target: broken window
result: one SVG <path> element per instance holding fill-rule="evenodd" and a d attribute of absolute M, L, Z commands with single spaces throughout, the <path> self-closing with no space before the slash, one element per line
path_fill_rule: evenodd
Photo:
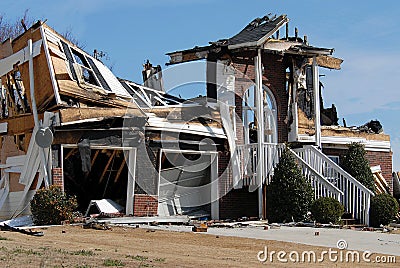
<path fill-rule="evenodd" d="M 64 52 L 67 59 L 72 78 L 79 83 L 83 82 L 99 87 L 103 88 L 104 90 L 111 91 L 110 87 L 100 72 L 92 58 L 71 47 L 65 42 L 61 41 Z"/>

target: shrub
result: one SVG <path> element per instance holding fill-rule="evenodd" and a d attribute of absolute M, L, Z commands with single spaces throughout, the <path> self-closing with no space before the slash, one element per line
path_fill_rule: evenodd
<path fill-rule="evenodd" d="M 305 217 L 313 200 L 314 194 L 311 185 L 302 174 L 300 169 L 296 163 L 294 158 L 289 150 L 285 149 L 276 168 L 275 167 L 274 175 L 270 183 L 267 187 L 267 217 L 270 222 L 289 222 L 293 220 L 298 221 L 303 220 Z"/>
<path fill-rule="evenodd" d="M 395 219 L 398 213 L 399 209 L 399 205 L 397 201 L 394 197 L 389 194 L 383 193 L 384 194 L 379 194 L 371 198 L 370 211 L 370 225 L 374 227 L 379 227 L 382 223 L 382 225 L 386 225 L 390 223 L 390 221 Z"/>
<path fill-rule="evenodd" d="M 30 203 L 34 223 L 38 225 L 59 224 L 65 220 L 73 221 L 73 212 L 77 207 L 77 202 L 76 197 L 67 197 L 60 187 L 54 185 L 49 187 L 49 189 L 39 189 L 33 198 Z"/>
<path fill-rule="evenodd" d="M 341 159 L 340 166 L 357 180 L 370 190 L 375 193 L 375 184 L 372 172 L 371 173 L 370 167 L 368 161 L 365 157 L 366 153 L 363 145 L 359 143 L 351 143 L 348 147 L 348 149 L 345 154 Z"/>
<path fill-rule="evenodd" d="M 337 200 L 335 198 L 329 197 L 321 197 L 313 202 L 310 210 L 312 214 L 313 219 L 318 222 L 321 223 L 332 223 L 336 224 L 339 223 L 340 219 L 344 212 L 344 208 L 342 204 Z"/>

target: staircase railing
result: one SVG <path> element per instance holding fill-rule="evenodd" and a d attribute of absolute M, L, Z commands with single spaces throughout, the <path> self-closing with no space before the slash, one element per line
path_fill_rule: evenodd
<path fill-rule="evenodd" d="M 326 196 L 334 197 L 336 199 L 340 201 L 343 197 L 343 192 L 331 183 L 306 162 L 293 151 L 290 150 L 301 168 L 303 174 L 311 184 L 314 190 L 315 198 Z M 241 145 L 237 146 L 237 153 L 240 160 L 240 171 L 244 186 L 255 185 L 256 183 L 256 175 L 259 167 L 257 151 L 257 144 L 248 144 L 246 145 Z M 264 183 L 269 184 L 272 178 L 274 171 L 274 169 L 278 163 L 283 150 L 286 148 L 284 144 L 263 143 L 264 162 Z"/>
<path fill-rule="evenodd" d="M 334 198 L 340 202 L 342 201 L 344 194 L 339 188 L 335 186 L 304 160 L 292 150 L 288 149 L 291 151 L 295 158 L 302 171 L 302 173 L 305 177 L 311 184 L 314 191 L 314 195 L 315 199 L 322 197 L 330 197 Z"/>
<path fill-rule="evenodd" d="M 322 175 L 334 185 L 343 192 L 341 203 L 344 205 L 346 211 L 352 214 L 354 218 L 358 219 L 360 223 L 369 224 L 369 217 L 370 199 L 375 194 L 363 185 L 324 154 L 313 146 L 305 146 L 301 148 L 294 150 L 301 159 L 302 159 L 318 173 Z"/>

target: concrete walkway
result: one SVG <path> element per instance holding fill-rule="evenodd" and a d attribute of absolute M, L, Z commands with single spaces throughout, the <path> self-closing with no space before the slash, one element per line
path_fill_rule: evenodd
<path fill-rule="evenodd" d="M 230 228 L 216 228 L 212 227 L 208 229 L 207 233 L 198 233 L 202 234 L 239 237 L 281 241 L 328 247 L 336 249 L 338 240 L 345 240 L 347 243 L 347 250 L 369 251 L 375 253 L 400 256 L 400 235 L 376 232 L 358 231 L 343 229 L 314 228 L 308 227 L 287 227 L 283 226 L 279 229 L 274 229 L 264 230 L 260 227 Z M 191 232 L 191 226 L 167 226 L 163 225 L 157 226 L 151 226 L 143 225 L 141 227 L 159 230 L 164 230 L 184 232 Z M 319 236 L 315 236 L 315 232 L 319 232 Z"/>

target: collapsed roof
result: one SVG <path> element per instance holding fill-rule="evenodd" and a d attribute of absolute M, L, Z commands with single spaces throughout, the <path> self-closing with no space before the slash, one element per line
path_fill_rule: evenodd
<path fill-rule="evenodd" d="M 303 40 L 297 36 L 297 29 L 295 37 L 288 37 L 288 24 L 289 20 L 285 14 L 278 17 L 274 16 L 273 17 L 265 16 L 261 18 L 256 18 L 237 34 L 229 38 L 212 42 L 207 46 L 199 47 L 197 46 L 191 49 L 166 53 L 170 58 L 169 65 L 191 61 L 205 59 L 210 52 L 214 52 L 229 51 L 233 52 L 237 50 L 252 50 L 261 48 L 272 53 L 282 53 L 309 56 L 317 56 L 317 62 L 319 66 L 332 69 L 340 69 L 340 65 L 343 60 L 330 56 L 334 53 L 334 49 L 310 46 L 307 41 L 306 35 Z M 279 37 L 280 29 L 286 25 L 286 36 L 282 38 Z"/>

